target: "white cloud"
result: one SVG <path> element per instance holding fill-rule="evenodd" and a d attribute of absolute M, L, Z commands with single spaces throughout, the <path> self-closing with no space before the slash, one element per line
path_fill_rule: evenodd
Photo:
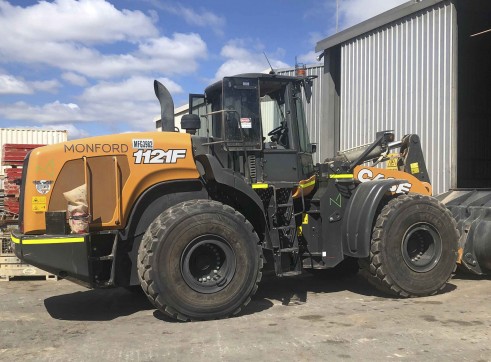
<path fill-rule="evenodd" d="M 386 11 L 391 9 L 408 1 L 409 0 L 385 0 L 381 1 L 365 0 L 340 0 L 339 11 L 339 16 L 340 30 L 352 26 Z"/>
<path fill-rule="evenodd" d="M 180 5 L 178 10 L 188 24 L 200 26 L 204 27 L 207 26 L 215 28 L 222 28 L 225 24 L 225 19 L 213 13 L 206 10 L 202 9 L 198 12 Z"/>
<path fill-rule="evenodd" d="M 78 105 L 71 103 L 63 103 L 59 101 L 55 101 L 41 106 L 31 105 L 25 102 L 18 102 L 11 104 L 3 104 L 0 108 L 0 117 L 17 121 L 28 121 L 46 124 L 52 124 L 76 121 L 84 121 L 83 116 Z"/>
<path fill-rule="evenodd" d="M 136 39 L 149 36 L 157 36 L 158 32 L 151 18 L 147 16 L 140 11 L 118 10 L 110 3 L 104 0 L 56 0 L 52 2 L 41 1 L 36 4 L 24 8 L 20 6 L 14 6 L 6 1 L 0 1 L 0 21 L 4 30 L 17 39 L 46 42 L 59 42 L 72 41 L 84 43 L 104 43 L 116 41 Z"/>
<path fill-rule="evenodd" d="M 200 8 L 198 12 L 189 7 L 186 7 L 181 4 L 168 4 L 155 0 L 147 0 L 155 7 L 170 13 L 174 15 L 182 17 L 187 24 L 202 27 L 210 27 L 217 35 L 223 35 L 223 29 L 226 23 L 225 18 L 207 10 L 204 8 Z"/>
<path fill-rule="evenodd" d="M 28 82 L 21 78 L 12 75 L 6 74 L 0 74 L 0 94 L 32 94 L 36 91 L 41 91 L 45 92 L 56 93 L 61 85 L 58 80 L 52 79 L 53 80 L 34 81 Z"/>
<path fill-rule="evenodd" d="M 55 93 L 57 92 L 59 87 L 61 87 L 61 83 L 57 80 L 55 79 L 51 79 L 53 80 L 38 81 L 34 81 L 30 82 L 30 83 L 35 90 L 43 91 L 46 92 Z"/>
<path fill-rule="evenodd" d="M 83 87 L 89 84 L 85 77 L 75 73 L 71 72 L 65 72 L 61 74 L 62 79 L 73 85 Z"/>
<path fill-rule="evenodd" d="M 300 63 L 307 64 L 312 64 L 319 63 L 316 59 L 318 53 L 314 52 L 315 51 L 310 51 L 310 52 L 303 54 L 297 57 L 297 61 Z"/>
<path fill-rule="evenodd" d="M 5 74 L 0 74 L 0 94 L 31 94 L 32 90 L 24 81 L 15 77 L 11 75 Z"/>
<path fill-rule="evenodd" d="M 91 103 L 96 102 L 100 103 L 105 102 L 110 102 L 114 103 L 129 100 L 134 102 L 143 101 L 157 101 L 153 87 L 153 79 L 147 77 L 135 76 L 120 82 L 102 82 L 92 87 L 86 89 L 80 98 L 85 102 Z M 183 92 L 182 87 L 169 79 L 165 78 L 160 80 L 167 88 L 171 94 L 179 93 Z"/>
<path fill-rule="evenodd" d="M 68 132 L 68 139 L 71 140 L 81 138 L 89 137 L 91 135 L 85 130 L 80 128 L 73 124 L 58 124 L 58 125 L 50 127 L 45 127 L 45 129 L 58 129 L 67 130 Z"/>
<path fill-rule="evenodd" d="M 228 76 L 243 73 L 261 72 L 269 69 L 269 65 L 261 49 L 261 45 L 260 44 L 255 47 L 247 47 L 250 41 L 242 39 L 236 39 L 227 43 L 221 50 L 221 56 L 227 60 L 220 66 L 215 75 L 215 80 Z M 283 52 L 280 48 L 275 54 L 268 54 L 269 60 L 274 69 L 284 68 L 289 66 L 287 64 L 277 58 L 278 54 L 282 56 Z"/>
<path fill-rule="evenodd" d="M 0 0 L 0 62 L 14 62 L 30 64 L 42 64 L 61 69 L 68 73 L 72 72 L 82 76 L 106 79 L 112 77 L 138 73 L 155 72 L 166 74 L 174 74 L 178 72 L 193 72 L 198 68 L 197 59 L 207 57 L 207 46 L 198 34 L 185 34 L 177 33 L 169 37 L 159 35 L 153 23 L 154 19 L 138 11 L 119 10 L 105 0 L 59 0 L 49 3 L 44 1 L 29 7 L 12 6 L 8 2 Z M 91 46 L 116 42 L 126 50 L 118 53 L 104 53 Z"/>
<path fill-rule="evenodd" d="M 39 106 L 21 102 L 0 105 L 0 118 L 21 122 L 33 122 L 58 129 L 62 125 L 73 124 L 77 130 L 82 123 L 96 122 L 108 125 L 122 125 L 129 130 L 151 130 L 155 128 L 153 120 L 156 115 L 160 114 L 160 107 L 153 89 L 153 78 L 136 76 L 117 82 L 110 82 L 104 81 L 86 89 L 77 99 L 77 103 L 64 103 L 59 100 Z M 174 94 L 183 92 L 181 86 L 167 78 L 161 78 L 160 81 Z"/>

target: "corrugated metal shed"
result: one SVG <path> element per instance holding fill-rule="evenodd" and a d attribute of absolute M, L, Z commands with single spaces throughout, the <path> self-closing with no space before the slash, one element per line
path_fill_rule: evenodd
<path fill-rule="evenodd" d="M 416 133 L 420 135 L 435 194 L 441 193 L 456 185 L 456 126 L 457 98 L 455 90 L 457 86 L 457 18 L 455 6 L 451 0 L 412 1 L 318 43 L 316 50 L 325 52 L 325 66 L 324 81 L 327 86 L 323 91 L 323 101 L 332 104 L 323 116 L 336 134 L 335 146 L 339 149 L 347 149 L 369 143 L 375 138 L 375 132 L 383 130 L 395 130 L 397 137 L 409 133 Z"/>
<path fill-rule="evenodd" d="M 34 129 L 0 128 L 0 161 L 2 156 L 3 144 L 53 144 L 67 141 L 67 137 L 68 135 L 66 130 L 48 130 Z M 0 167 L 0 189 L 3 189 L 4 166 Z"/>
<path fill-rule="evenodd" d="M 346 149 L 371 142 L 376 132 L 381 130 L 393 129 L 399 137 L 408 133 L 416 133 L 420 135 L 433 187 L 439 193 L 448 189 L 452 183 L 451 171 L 447 166 L 452 164 L 453 157 L 451 151 L 455 146 L 455 108 L 456 104 L 452 90 L 456 85 L 456 78 L 453 61 L 455 28 L 456 24 L 455 11 L 453 5 L 447 2 L 409 16 L 400 21 L 361 37 L 352 40 L 341 45 L 341 64 L 340 133 L 340 149 Z"/>

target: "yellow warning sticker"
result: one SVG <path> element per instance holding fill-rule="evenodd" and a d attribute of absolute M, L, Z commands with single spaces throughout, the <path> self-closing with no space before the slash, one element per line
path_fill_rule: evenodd
<path fill-rule="evenodd" d="M 410 166 L 411 172 L 412 174 L 416 174 L 420 172 L 419 167 L 419 163 L 415 162 L 417 163 L 411 163 Z"/>
<path fill-rule="evenodd" d="M 397 162 L 398 160 L 394 158 L 395 159 L 389 159 L 387 162 L 387 169 L 392 170 L 398 170 Z"/>
<path fill-rule="evenodd" d="M 46 196 L 36 196 L 32 197 L 32 211 L 37 212 L 43 212 L 47 210 L 46 201 Z"/>
<path fill-rule="evenodd" d="M 37 212 L 42 212 L 46 211 L 46 204 L 32 204 L 32 211 Z"/>
<path fill-rule="evenodd" d="M 308 214 L 304 214 L 303 221 L 302 219 L 302 224 L 308 224 Z"/>
<path fill-rule="evenodd" d="M 46 204 L 46 196 L 35 196 L 33 197 L 32 198 L 32 204 Z"/>

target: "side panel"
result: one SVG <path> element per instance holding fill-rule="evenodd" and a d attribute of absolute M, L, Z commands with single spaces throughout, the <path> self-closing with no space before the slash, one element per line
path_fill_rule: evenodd
<path fill-rule="evenodd" d="M 241 175 L 236 175 L 229 170 L 222 168 L 216 158 L 208 154 L 206 155 L 197 155 L 196 160 L 202 165 L 203 171 L 203 178 L 211 190 L 215 185 L 217 190 L 211 191 L 212 194 L 217 191 L 225 191 L 226 198 L 217 200 L 228 204 L 240 212 L 250 221 L 259 237 L 264 243 L 265 247 L 271 248 L 271 243 L 267 229 L 264 206 L 262 201 L 259 197 L 253 190 L 251 186 L 246 183 Z"/>
<path fill-rule="evenodd" d="M 380 180 L 378 181 L 370 181 L 360 184 L 349 201 L 344 216 L 342 227 L 343 244 L 344 254 L 348 256 L 357 257 L 368 257 L 369 255 L 371 236 L 373 224 L 379 204 L 386 193 L 393 187 L 405 182 L 404 180 Z"/>
<path fill-rule="evenodd" d="M 75 235 L 50 237 L 26 236 L 18 235 L 15 230 L 12 234 L 12 240 L 14 243 L 16 256 L 26 262 L 56 275 L 66 277 L 73 280 L 78 280 L 86 285 L 90 284 L 88 255 L 89 243 L 89 235 Z"/>
<path fill-rule="evenodd" d="M 173 180 L 196 180 L 200 177 L 193 158 L 190 134 L 163 132 L 123 134 L 90 138 L 35 149 L 30 156 L 27 175 L 25 179 L 23 204 L 24 214 L 24 233 L 43 233 L 45 229 L 45 211 L 67 210 L 63 193 L 86 183 L 87 189 L 89 212 L 92 217 L 91 230 L 124 228 L 134 203 L 145 190 L 158 183 Z M 50 185 L 42 189 L 36 186 L 41 183 Z"/>

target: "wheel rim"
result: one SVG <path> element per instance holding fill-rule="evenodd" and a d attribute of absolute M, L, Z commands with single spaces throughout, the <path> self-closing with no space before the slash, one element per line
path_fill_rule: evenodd
<path fill-rule="evenodd" d="M 431 225 L 427 223 L 417 223 L 409 228 L 404 235 L 402 246 L 402 254 L 405 262 L 409 268 L 416 272 L 426 272 L 432 270 L 437 265 L 442 253 L 442 241 L 440 236 L 436 229 Z"/>
<path fill-rule="evenodd" d="M 236 266 L 236 257 L 234 252 L 229 243 L 224 239 L 217 235 L 203 235 L 190 242 L 185 249 L 181 257 L 180 265 L 182 276 L 189 287 L 198 292 L 208 294 L 217 292 L 225 288 L 234 277 Z"/>

